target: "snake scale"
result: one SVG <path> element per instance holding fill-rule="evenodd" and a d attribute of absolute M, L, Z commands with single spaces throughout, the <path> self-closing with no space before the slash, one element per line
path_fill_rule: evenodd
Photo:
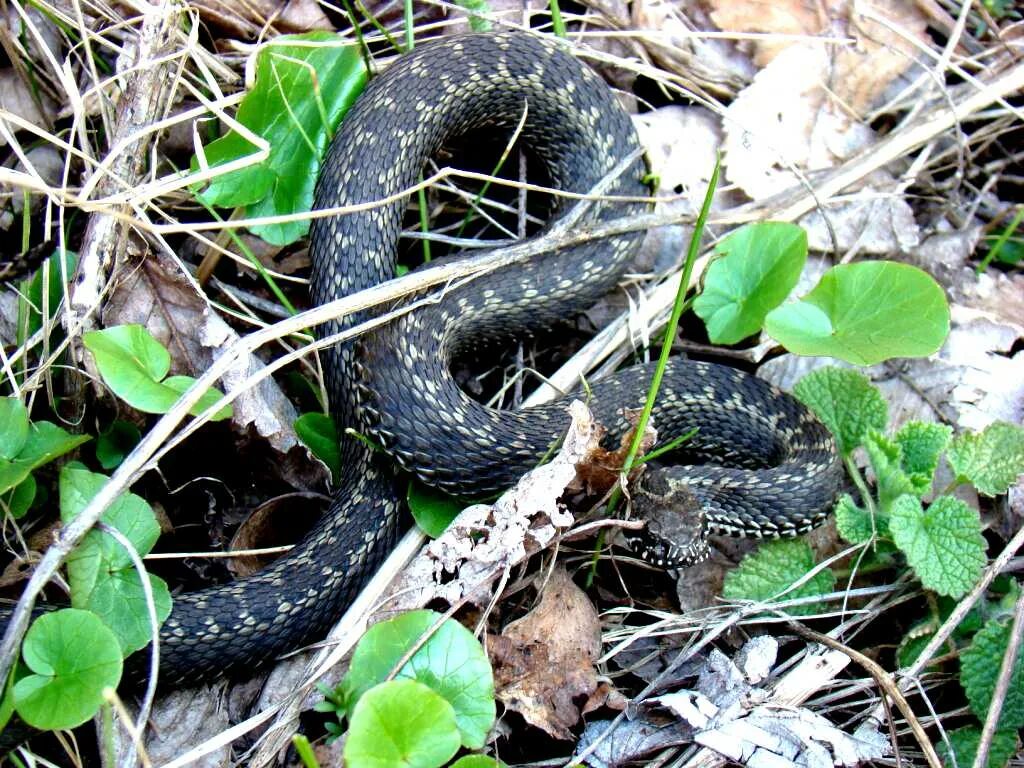
<path fill-rule="evenodd" d="M 351 344 L 330 348 L 323 365 L 335 418 L 375 438 L 400 465 L 429 483 L 461 496 L 478 497 L 501 491 L 534 466 L 569 424 L 565 400 L 522 411 L 497 411 L 475 402 L 458 388 L 449 370 L 452 357 L 523 335 L 580 312 L 616 286 L 643 234 L 632 233 L 559 251 L 490 274 L 448 291 L 441 301 L 424 306 Z M 519 140 L 544 166 L 554 188 L 586 194 L 629 156 L 637 158 L 606 193 L 638 200 L 648 195 L 638 141 L 630 120 L 604 82 L 557 43 L 525 32 L 457 36 L 415 48 L 372 81 L 348 114 L 330 146 L 316 189 L 316 208 L 371 202 L 399 194 L 414 184 L 428 159 L 445 144 L 473 130 L 513 130 L 525 115 Z M 400 512 L 392 460 L 347 437 L 342 446 L 344 478 L 325 518 L 289 553 L 253 577 L 175 598 L 172 614 L 161 630 L 161 683 L 178 685 L 242 671 L 322 636 L 393 544 Z M 756 378 L 727 367 L 673 359 L 668 368 L 653 419 L 663 440 L 698 426 L 692 450 L 722 463 L 670 469 L 657 483 L 689 487 L 704 507 L 709 532 L 765 537 L 801 533 L 824 519 L 837 491 L 840 469 L 831 435 L 798 401 Z M 310 239 L 313 300 L 321 304 L 392 278 L 405 200 L 313 222 Z M 587 404 L 613 435 L 627 429 L 620 409 L 641 406 L 653 368 L 641 364 L 594 384 Z M 590 221 L 628 216 L 643 209 L 643 203 L 607 201 L 589 209 Z M 329 324 L 322 333 L 338 333 L 367 318 L 357 314 Z"/>

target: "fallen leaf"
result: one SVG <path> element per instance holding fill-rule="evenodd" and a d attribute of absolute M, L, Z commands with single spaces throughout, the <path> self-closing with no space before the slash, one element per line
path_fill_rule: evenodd
<path fill-rule="evenodd" d="M 267 500 L 253 509 L 235 532 L 230 543 L 229 551 L 240 551 L 275 547 L 294 543 L 317 522 L 330 499 L 320 494 L 300 492 L 281 495 Z M 265 567 L 280 555 L 249 555 L 232 556 L 228 562 L 228 567 L 236 577 L 243 577 L 254 573 Z M 311 504 L 311 499 L 321 503 Z"/>
<path fill-rule="evenodd" d="M 622 721 L 608 734 L 613 722 L 608 720 L 589 721 L 580 739 L 575 754 L 580 755 L 597 741 L 596 747 L 586 755 L 583 761 L 594 768 L 616 768 L 620 766 L 640 762 L 643 758 L 670 747 L 686 745 L 692 741 L 692 729 L 679 722 L 669 723 L 659 722 L 642 715 L 636 718 Z"/>
<path fill-rule="evenodd" d="M 528 723 L 543 730 L 553 737 L 566 740 L 574 737 L 569 729 L 578 722 L 581 714 L 579 699 L 588 699 L 597 690 L 597 674 L 593 664 L 601 651 L 601 628 L 596 609 L 563 568 L 553 570 L 541 594 L 539 603 L 530 613 L 507 626 L 500 636 L 488 639 L 488 650 L 494 669 L 496 695 L 506 708 L 521 714 Z"/>
<path fill-rule="evenodd" d="M 56 115 L 56 104 L 41 90 L 34 93 L 25 83 L 22 77 L 12 68 L 0 69 L 0 110 L 8 112 L 43 130 L 49 130 Z M 7 141 L 0 135 L 0 146 L 7 146 Z M 16 126 L 11 125 L 12 130 Z"/>

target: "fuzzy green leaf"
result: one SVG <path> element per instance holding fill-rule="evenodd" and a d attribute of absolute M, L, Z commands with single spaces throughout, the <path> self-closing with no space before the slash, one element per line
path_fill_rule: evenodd
<path fill-rule="evenodd" d="M 879 506 L 883 513 L 889 513 L 892 503 L 903 494 L 917 494 L 917 487 L 912 480 L 903 470 L 903 457 L 900 445 L 872 428 L 865 437 L 864 445 L 877 480 Z"/>
<path fill-rule="evenodd" d="M 961 500 L 948 496 L 940 496 L 924 510 L 918 497 L 908 494 L 897 498 L 891 506 L 890 529 L 895 543 L 905 554 L 909 563 L 924 586 L 940 594 L 956 598 L 966 593 L 978 579 L 986 562 L 985 545 L 978 513 Z"/>
<path fill-rule="evenodd" d="M 32 674 L 18 680 L 14 687 L 15 708 L 21 718 L 34 727 L 46 730 L 73 728 L 85 722 L 96 713 L 102 702 L 102 690 L 106 687 L 115 687 L 120 679 L 122 668 L 121 652 L 114 636 L 98 617 L 89 612 L 75 609 L 63 609 L 37 618 L 26 634 L 22 649 L 23 657 Z"/>
<path fill-rule="evenodd" d="M 993 496 L 1006 492 L 1024 470 L 1024 427 L 1004 422 L 997 422 L 988 426 L 980 433 L 964 433 L 954 438 L 946 456 L 960 482 L 970 482 L 982 493 Z"/>
<path fill-rule="evenodd" d="M 865 261 L 832 267 L 821 279 L 817 286 L 800 300 L 782 306 L 767 314 L 764 325 L 766 332 L 790 351 L 800 355 L 833 357 L 857 365 L 873 365 L 895 357 L 922 357 L 937 352 L 949 333 L 949 309 L 943 290 L 929 274 L 911 265 L 886 261 Z"/>
<path fill-rule="evenodd" d="M 494 687 L 491 666 L 480 644 L 470 631 L 452 619 L 446 619 L 397 673 L 396 678 L 414 679 L 428 686 L 449 701 L 454 710 L 463 745 L 472 749 L 481 748 L 495 719 Z M 398 662 L 442 616 L 432 611 L 422 610 L 406 613 L 371 627 L 359 642 L 343 684 L 349 706 L 368 690 L 386 679 Z"/>
<path fill-rule="evenodd" d="M 873 526 L 870 512 L 858 506 L 850 495 L 844 493 L 837 503 L 834 511 L 838 533 L 845 540 L 853 544 L 861 543 L 868 540 L 875 534 L 883 537 L 888 535 L 888 519 L 886 515 L 878 515 Z"/>
<path fill-rule="evenodd" d="M 940 457 L 948 445 L 952 434 L 950 427 L 932 422 L 909 421 L 893 436 L 902 453 L 902 467 L 915 487 L 915 492 L 922 497 L 931 492 L 933 479 Z"/>
<path fill-rule="evenodd" d="M 308 211 L 312 205 L 314 185 L 319 173 L 320 162 L 338 124 L 366 83 L 366 70 L 358 48 L 332 33 L 318 31 L 300 35 L 277 37 L 257 53 L 255 85 L 240 103 L 236 120 L 269 143 L 269 155 L 261 162 L 213 178 L 200 197 L 209 206 L 244 207 L 247 218 L 292 214 Z M 255 154 L 257 148 L 234 130 L 205 147 L 206 160 L 212 168 Z M 309 229 L 308 219 L 298 222 L 253 226 L 253 233 L 274 244 L 286 245 L 302 237 Z M 198 168 L 198 160 L 193 160 L 192 169 Z"/>
<path fill-rule="evenodd" d="M 437 768 L 447 763 L 459 749 L 460 741 L 454 710 L 449 702 L 429 687 L 413 680 L 395 680 L 382 683 L 367 691 L 354 706 L 348 736 L 342 753 L 347 768 Z"/>
<path fill-rule="evenodd" d="M 728 599 L 763 601 L 774 598 L 803 576 L 814 567 L 814 555 L 809 545 L 803 540 L 781 539 L 762 543 L 758 551 L 744 558 L 740 565 L 726 576 L 722 595 Z M 835 574 L 826 567 L 798 588 L 787 592 L 779 600 L 786 600 L 823 594 L 832 591 L 835 581 Z M 822 609 L 822 604 L 807 604 L 786 609 L 793 615 L 805 615 L 815 613 Z"/>
<path fill-rule="evenodd" d="M 981 729 L 975 726 L 967 726 L 947 733 L 956 759 L 956 768 L 972 768 L 981 738 Z M 1002 730 L 994 732 L 989 752 L 986 768 L 1003 768 L 1018 749 L 1018 736 L 1014 731 Z M 938 749 L 946 768 L 954 768 L 954 764 L 950 757 L 946 742 L 939 742 Z"/>
<path fill-rule="evenodd" d="M 973 712 L 982 722 L 986 719 L 1009 640 L 1011 621 L 1009 617 L 1001 619 L 992 619 L 975 635 L 969 647 L 964 650 L 961 656 L 961 682 Z M 998 730 L 1016 730 L 1024 727 L 1024 653 L 1018 653 L 1015 662 L 1009 687 L 1000 716 Z"/>
<path fill-rule="evenodd" d="M 704 320 L 710 340 L 717 344 L 734 344 L 759 331 L 768 312 L 779 305 L 796 285 L 807 258 L 807 236 L 804 229 L 794 224 L 779 222 L 764 222 L 740 227 L 714 248 L 720 256 L 709 266 L 704 279 L 704 288 L 693 303 L 694 312 Z"/>
<path fill-rule="evenodd" d="M 880 393 L 863 374 L 849 369 L 831 366 L 815 370 L 803 377 L 796 385 L 793 392 L 795 396 L 811 409 L 835 436 L 841 453 L 846 456 L 862 443 L 868 429 L 884 430 L 888 418 L 887 405 Z"/>

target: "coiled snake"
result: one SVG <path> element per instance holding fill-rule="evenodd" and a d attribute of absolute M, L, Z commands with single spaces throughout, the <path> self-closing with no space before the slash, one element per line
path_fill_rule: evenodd
<path fill-rule="evenodd" d="M 568 425 L 565 401 L 517 412 L 490 410 L 459 391 L 448 368 L 454 355 L 527 333 L 583 310 L 615 286 L 641 236 L 637 232 L 561 251 L 479 278 L 351 345 L 330 350 L 324 362 L 332 408 L 339 421 L 373 435 L 405 469 L 450 492 L 474 498 L 500 491 L 537 463 Z M 473 129 L 513 129 L 525 114 L 520 140 L 544 165 L 554 188 L 587 194 L 639 146 L 632 124 L 605 84 L 557 43 L 524 33 L 463 35 L 419 47 L 372 81 L 343 122 L 325 160 L 316 193 L 316 208 L 368 202 L 398 194 L 415 183 L 426 161 L 443 143 Z M 393 544 L 399 508 L 389 459 L 346 437 L 343 447 L 344 482 L 323 521 L 292 551 L 263 572 L 239 582 L 177 597 L 161 633 L 161 682 L 180 684 L 240 671 L 321 636 Z M 719 456 L 738 466 L 708 465 L 670 470 L 653 493 L 681 484 L 692 489 L 705 509 L 711 532 L 771 536 L 800 533 L 823 519 L 836 493 L 839 469 L 831 436 L 799 403 L 760 380 L 726 367 L 676 360 L 669 365 L 654 418 L 663 439 L 699 426 L 691 446 L 700 454 Z M 314 222 L 311 234 L 312 298 L 319 303 L 367 288 L 392 276 L 405 201 Z M 613 430 L 626 428 L 619 409 L 642 404 L 652 369 L 640 365 L 593 385 L 589 403 L 597 419 Z M 643 162 L 637 158 L 606 194 L 638 199 L 645 195 Z M 641 210 L 639 202 L 604 202 L 590 209 L 592 220 L 622 217 Z M 347 317 L 322 331 L 336 333 L 366 318 Z M 654 557 L 673 559 L 667 549 Z"/>

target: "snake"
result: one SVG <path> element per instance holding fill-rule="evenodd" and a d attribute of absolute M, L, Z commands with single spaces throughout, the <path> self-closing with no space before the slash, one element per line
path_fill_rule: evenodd
<path fill-rule="evenodd" d="M 366 334 L 323 351 L 325 386 L 336 421 L 379 442 L 383 452 L 349 436 L 341 439 L 342 477 L 324 517 L 291 551 L 254 576 L 175 597 L 172 612 L 160 630 L 160 685 L 186 685 L 244 672 L 323 636 L 393 546 L 404 514 L 396 465 L 429 484 L 462 498 L 485 498 L 510 487 L 542 458 L 568 428 L 567 398 L 582 397 L 613 440 L 629 429 L 624 413 L 643 404 L 654 368 L 650 363 L 633 366 L 545 405 L 517 410 L 492 409 L 466 395 L 452 376 L 452 361 L 535 333 L 585 310 L 618 285 L 644 233 L 630 232 L 554 250 L 449 288 L 439 297 Z M 630 118 L 606 83 L 559 41 L 525 31 L 458 34 L 416 47 L 371 80 L 345 117 L 328 147 L 315 188 L 315 209 L 355 206 L 356 211 L 313 219 L 310 236 L 311 300 L 320 304 L 367 289 L 393 277 L 408 192 L 439 150 L 474 132 L 515 133 L 524 151 L 542 165 L 553 190 L 584 196 L 604 182 L 603 193 L 586 211 L 586 224 L 637 215 L 651 204 L 641 147 Z M 685 451 L 703 462 L 663 468 L 641 478 L 635 497 L 658 520 L 676 492 L 697 500 L 703 517 L 688 527 L 701 533 L 764 537 L 797 535 L 824 521 L 837 494 L 841 467 L 832 435 L 803 404 L 763 380 L 725 365 L 670 358 L 652 415 L 662 441 L 697 428 Z M 666 541 L 656 529 L 640 548 L 651 561 L 670 566 L 687 560 L 695 547 Z M 375 316 L 378 310 L 350 314 L 327 323 L 319 333 L 340 334 Z M 567 204 L 556 202 L 555 222 Z"/>

